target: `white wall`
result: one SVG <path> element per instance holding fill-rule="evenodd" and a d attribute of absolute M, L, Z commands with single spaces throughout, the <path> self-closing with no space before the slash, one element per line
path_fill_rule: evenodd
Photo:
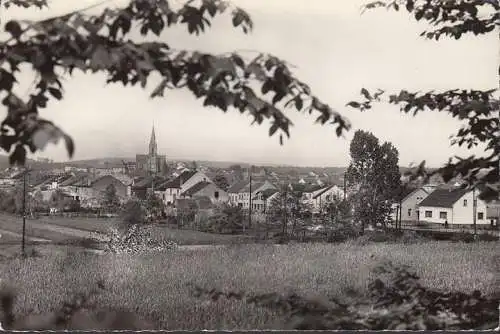
<path fill-rule="evenodd" d="M 453 216 L 454 214 L 453 224 L 472 225 L 474 220 L 473 201 L 473 192 L 471 191 L 467 193 L 459 200 L 453 205 Z M 477 198 L 478 192 L 476 191 L 477 208 L 476 209 L 476 225 L 485 224 L 489 224 L 489 222 L 486 218 L 486 206 L 485 202 Z M 468 201 L 465 207 L 464 205 L 464 200 Z M 482 219 L 479 219 L 481 215 L 482 212 Z"/>
<path fill-rule="evenodd" d="M 417 213 L 418 211 L 418 206 L 422 200 L 426 198 L 429 194 L 422 189 L 417 189 L 410 194 L 403 200 L 402 205 L 402 212 L 401 217 L 403 221 L 417 221 L 419 217 Z M 396 218 L 396 210 L 394 210 L 392 217 L 394 220 L 399 219 L 399 214 Z M 400 203 L 396 203 L 393 207 L 397 207 Z M 420 216 L 420 220 L 422 220 L 422 216 Z M 411 212 L 408 211 L 411 210 Z"/>
<path fill-rule="evenodd" d="M 164 201 L 166 206 L 169 202 L 173 205 L 174 203 L 175 205 L 175 200 L 179 198 L 180 198 L 181 190 L 182 189 L 174 188 L 169 188 L 165 190 L 164 195 Z"/>
<path fill-rule="evenodd" d="M 420 221 L 424 222 L 444 224 L 447 219 L 448 223 L 448 224 L 452 224 L 453 218 L 453 212 L 452 208 L 443 208 L 433 207 L 421 206 L 420 208 L 419 206 L 420 216 Z M 440 213 L 442 212 L 446 212 L 446 218 L 440 218 Z M 426 217 L 426 211 L 430 211 L 432 213 L 432 217 Z"/>

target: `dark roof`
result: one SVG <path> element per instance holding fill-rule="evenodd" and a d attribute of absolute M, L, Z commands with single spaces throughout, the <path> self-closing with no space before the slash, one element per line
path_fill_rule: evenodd
<path fill-rule="evenodd" d="M 252 193 L 255 189 L 256 190 L 264 185 L 264 182 L 252 182 L 251 186 L 252 190 Z M 242 188 L 241 188 L 239 192 L 244 192 L 242 193 L 250 192 L 250 183 L 248 183 Z"/>
<path fill-rule="evenodd" d="M 263 191 L 259 191 L 253 199 L 255 199 L 259 193 L 261 193 L 263 194 L 265 199 L 269 198 L 269 197 L 278 192 L 278 190 L 276 189 L 266 189 Z"/>
<path fill-rule="evenodd" d="M 423 188 L 405 188 L 397 197 L 396 195 L 396 199 L 399 201 L 402 201 L 411 194 L 415 191 L 419 189 L 421 189 L 425 191 Z"/>
<path fill-rule="evenodd" d="M 319 190 L 324 188 L 325 186 L 324 184 L 323 186 L 317 185 L 304 185 L 304 187 L 303 192 L 307 193 L 311 193 Z"/>
<path fill-rule="evenodd" d="M 419 204 L 419 206 L 440 207 L 444 207 L 448 208 L 452 207 L 455 202 L 459 200 L 462 196 L 466 194 L 469 190 L 465 189 L 436 189 Z"/>
<path fill-rule="evenodd" d="M 182 193 L 183 196 L 192 196 L 203 189 L 211 183 L 204 181 L 202 181 L 197 183 Z"/>
<path fill-rule="evenodd" d="M 156 177 L 148 176 L 135 183 L 133 188 L 135 189 L 148 188 L 153 184 L 153 179 L 155 187 L 159 186 L 164 180 L 162 177 L 158 176 Z"/>
<path fill-rule="evenodd" d="M 164 190 L 171 188 L 173 188 L 177 189 L 181 188 L 181 184 L 182 184 L 190 179 L 198 172 L 196 171 L 184 171 L 178 176 L 174 179 L 166 182 L 160 185 L 159 184 L 159 189 Z M 181 182 L 182 179 L 182 183 Z"/>
<path fill-rule="evenodd" d="M 231 186 L 229 188 L 227 192 L 230 193 L 237 193 L 242 189 L 249 183 L 247 180 L 242 180 L 244 181 L 239 181 L 234 184 Z"/>
<path fill-rule="evenodd" d="M 334 187 L 336 186 L 334 185 L 329 185 L 331 186 L 326 186 L 326 188 L 319 192 L 314 196 L 313 195 L 313 199 L 315 199 L 322 195 L 326 192 L 333 188 Z"/>

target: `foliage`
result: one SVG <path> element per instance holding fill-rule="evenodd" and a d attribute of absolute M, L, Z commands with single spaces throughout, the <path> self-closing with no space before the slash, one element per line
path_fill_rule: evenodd
<path fill-rule="evenodd" d="M 354 216 L 355 220 L 361 223 L 361 232 L 363 232 L 365 227 L 371 225 L 375 226 L 379 225 L 384 226 L 391 212 L 391 206 L 400 188 L 400 174 L 398 164 L 398 150 L 390 143 L 386 142 L 380 145 L 378 139 L 371 133 L 359 130 L 355 133 L 350 145 L 351 162 L 347 170 L 346 176 L 349 184 L 357 186 L 357 190 L 353 196 Z"/>
<path fill-rule="evenodd" d="M 419 277 L 406 266 L 396 266 L 389 262 L 376 267 L 375 271 L 379 276 L 369 286 L 371 298 L 359 298 L 350 303 L 345 303 L 335 298 L 320 301 L 302 297 L 294 292 L 285 296 L 274 292 L 263 294 L 248 294 L 243 291 L 233 292 L 226 292 L 216 289 L 205 289 L 196 285 L 188 284 L 196 297 L 207 296 L 213 301 L 218 301 L 223 297 L 227 299 L 235 299 L 265 307 L 276 309 L 285 314 L 290 327 L 296 330 L 402 330 L 481 329 L 495 326 L 497 301 L 482 296 L 481 292 L 476 290 L 471 294 L 457 292 L 453 293 L 447 293 L 423 287 L 419 282 Z"/>
<path fill-rule="evenodd" d="M 495 87 L 489 90 L 465 89 L 454 89 L 446 91 L 411 92 L 404 90 L 387 96 L 383 90 L 374 93 L 362 88 L 363 102 L 352 101 L 347 104 L 362 111 L 371 109 L 372 104 L 383 101 L 400 106 L 402 112 L 416 114 L 424 110 L 431 110 L 448 113 L 453 117 L 465 123 L 452 138 L 451 144 L 471 148 L 480 145 L 485 147 L 485 157 L 477 157 L 473 155 L 466 158 L 458 157 L 451 158 L 443 167 L 431 172 L 425 171 L 425 160 L 409 175 L 408 182 L 426 182 L 433 174 L 440 174 L 446 182 L 456 177 L 462 178 L 468 187 L 478 187 L 481 191 L 479 198 L 487 200 L 498 199 L 500 192 L 500 140 L 499 116 L 500 102 L 497 96 L 493 95 L 499 90 Z M 498 1 L 488 0 L 434 1 L 424 0 L 389 0 L 372 2 L 366 5 L 364 9 L 383 8 L 408 11 L 417 21 L 425 21 L 435 29 L 422 32 L 420 36 L 437 41 L 443 37 L 452 37 L 458 40 L 467 34 L 482 35 L 495 32 L 495 27 L 500 24 L 500 5 Z"/>
<path fill-rule="evenodd" d="M 166 208 L 164 203 L 158 195 L 153 193 L 148 193 L 146 198 L 145 205 L 146 213 L 148 217 L 148 218 L 155 219 L 163 216 L 164 213 Z"/>
<path fill-rule="evenodd" d="M 143 207 L 139 201 L 135 200 L 129 200 L 124 206 L 122 210 L 121 219 L 122 224 L 119 229 L 122 230 L 128 230 L 131 226 L 143 224 L 145 221 L 145 211 Z"/>
<path fill-rule="evenodd" d="M 103 206 L 107 211 L 111 213 L 115 212 L 119 209 L 120 203 L 119 197 L 118 197 L 116 188 L 113 184 L 109 184 L 106 188 L 103 194 Z"/>
<path fill-rule="evenodd" d="M 229 184 L 227 178 L 221 173 L 217 173 L 217 174 L 214 178 L 213 182 L 221 189 L 225 191 L 227 191 L 229 187 Z"/>
<path fill-rule="evenodd" d="M 291 107 L 300 112 L 318 113 L 317 121 L 324 125 L 329 122 L 335 125 L 338 137 L 351 127 L 347 120 L 311 93 L 310 88 L 294 76 L 286 63 L 274 56 L 263 53 L 249 60 L 239 53 L 212 54 L 195 51 L 177 50 L 159 39 L 153 42 L 137 43 L 127 38 L 132 30 L 137 28 L 143 37 L 151 33 L 158 36 L 169 27 L 176 25 L 184 25 L 190 34 L 200 34 L 211 25 L 211 19 L 230 10 L 234 27 L 241 27 L 246 34 L 254 25 L 246 12 L 223 0 L 202 0 L 198 6 L 193 1 L 189 1 L 177 8 L 169 0 L 131 0 L 125 8 L 103 10 L 100 15 L 88 15 L 82 10 L 36 22 L 10 20 L 5 25 L 5 31 L 10 35 L 9 39 L 0 43 L 0 54 L 9 68 L 0 69 L 0 92 L 4 91 L 8 96 L 2 101 L 8 112 L 2 126 L 1 144 L 3 149 L 11 153 L 11 163 L 23 165 L 26 159 L 26 146 L 33 152 L 43 149 L 48 142 L 64 139 L 70 157 L 74 151 L 74 144 L 71 138 L 53 123 L 38 116 L 39 110 L 46 108 L 50 99 L 62 100 L 64 96 L 62 76 L 66 73 L 72 74 L 75 68 L 84 72 L 101 73 L 107 75 L 107 83 L 118 83 L 145 88 L 153 83 L 152 75 L 160 76 L 161 80 L 151 93 L 151 97 L 162 97 L 166 89 L 177 89 L 185 87 L 197 98 L 203 98 L 203 105 L 216 107 L 225 112 L 230 108 L 249 113 L 259 125 L 266 119 L 270 120 L 269 136 L 280 130 L 280 142 L 283 143 L 283 134 L 290 136 L 289 129 L 292 123 L 281 109 Z M 25 101 L 14 93 L 13 88 L 23 64 L 30 64 L 36 73 L 35 83 L 36 91 Z M 15 4 L 26 7 L 47 5 L 46 1 L 18 1 L 3 3 L 4 8 Z M 274 94 L 269 103 L 267 93 Z M 256 85 L 260 86 L 258 90 L 251 88 Z M 7 134 L 10 129 L 15 134 Z"/>
<path fill-rule="evenodd" d="M 151 230 L 145 229 L 141 225 L 135 224 L 129 227 L 127 231 L 121 231 L 117 229 L 111 228 L 107 234 L 108 238 L 106 245 L 106 250 L 115 254 L 153 252 L 158 252 L 175 249 L 176 245 L 175 242 L 159 240 L 151 235 Z"/>
<path fill-rule="evenodd" d="M 223 204 L 215 208 L 213 215 L 210 216 L 208 220 L 207 225 L 204 229 L 205 231 L 209 232 L 225 234 L 237 234 L 242 232 L 245 216 L 242 210 L 239 206 L 232 206 L 227 204 Z"/>
<path fill-rule="evenodd" d="M 79 202 L 68 196 L 61 190 L 60 189 L 56 189 L 52 194 L 49 202 L 51 206 L 56 208 L 60 211 L 79 211 L 80 207 Z"/>

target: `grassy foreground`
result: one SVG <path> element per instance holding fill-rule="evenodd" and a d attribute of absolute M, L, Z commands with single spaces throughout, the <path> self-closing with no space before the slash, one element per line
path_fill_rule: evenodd
<path fill-rule="evenodd" d="M 163 329 L 242 329 L 283 328 L 280 317 L 274 311 L 232 300 L 205 301 L 192 297 L 185 283 L 194 283 L 203 287 L 259 293 L 272 292 L 284 293 L 293 291 L 305 296 L 333 296 L 342 299 L 353 293 L 365 294 L 371 275 L 371 269 L 381 261 L 387 260 L 412 266 L 422 278 L 422 283 L 427 287 L 468 292 L 478 289 L 488 295 L 500 293 L 496 280 L 500 267 L 500 245 L 496 243 L 478 243 L 472 244 L 437 242 L 428 242 L 423 244 L 406 245 L 400 244 L 371 244 L 363 246 L 349 243 L 336 245 L 309 244 L 280 246 L 264 245 L 237 245 L 222 249 L 194 251 L 180 251 L 150 255 L 110 255 L 98 256 L 73 253 L 42 258 L 31 258 L 23 261 L 18 259 L 0 263 L 0 278 L 18 287 L 19 295 L 16 307 L 20 313 L 43 312 L 56 308 L 74 292 L 87 290 L 98 279 L 104 279 L 108 290 L 100 296 L 97 302 L 103 306 L 125 308 L 157 321 Z"/>

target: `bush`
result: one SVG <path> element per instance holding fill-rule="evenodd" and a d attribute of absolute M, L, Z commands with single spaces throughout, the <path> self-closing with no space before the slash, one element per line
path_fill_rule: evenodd
<path fill-rule="evenodd" d="M 124 253 L 135 253 L 156 252 L 175 249 L 177 245 L 174 242 L 166 240 L 158 240 L 151 236 L 151 230 L 136 224 L 131 226 L 128 230 L 122 232 L 119 229 L 111 228 L 107 234 L 108 238 L 106 242 L 106 251 L 119 254 Z"/>
<path fill-rule="evenodd" d="M 216 209 L 213 215 L 209 217 L 204 227 L 202 227 L 205 232 L 217 233 L 222 234 L 238 234 L 242 233 L 243 229 L 243 222 L 245 218 L 243 212 L 240 207 L 227 205 L 225 204 Z"/>
<path fill-rule="evenodd" d="M 369 284 L 370 293 L 366 296 L 357 296 L 348 304 L 332 298 L 326 299 L 306 299 L 294 293 L 284 296 L 277 293 L 249 294 L 242 291 L 231 291 L 227 292 L 215 289 L 207 289 L 194 285 L 189 285 L 194 296 L 199 298 L 207 296 L 214 302 L 222 298 L 240 300 L 263 307 L 274 309 L 285 315 L 289 329 L 302 330 L 435 330 L 488 329 L 496 326 L 498 301 L 484 297 L 477 289 L 471 294 L 456 292 L 445 292 L 424 288 L 419 282 L 419 277 L 405 266 L 395 266 L 389 262 L 374 269 L 378 277 Z"/>

